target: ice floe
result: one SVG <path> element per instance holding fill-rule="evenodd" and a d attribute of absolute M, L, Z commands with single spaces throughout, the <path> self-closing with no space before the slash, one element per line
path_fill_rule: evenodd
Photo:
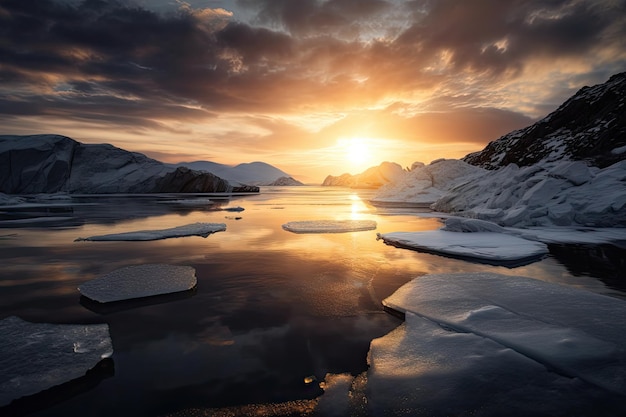
<path fill-rule="evenodd" d="M 226 230 L 226 224 L 222 223 L 194 223 L 192 224 L 166 229 L 154 230 L 147 230 L 128 232 L 113 234 L 101 235 L 75 239 L 75 241 L 146 241 L 192 236 L 197 236 L 206 237 L 210 234 Z"/>
<path fill-rule="evenodd" d="M 499 415 L 614 415 L 617 410 L 624 410 L 622 401 L 626 392 L 626 303 L 622 300 L 524 277 L 507 276 L 489 273 L 427 275 L 415 278 L 382 302 L 386 307 L 405 314 L 406 322 L 389 334 L 372 341 L 368 359 L 368 401 L 373 415 L 462 415 L 494 416 Z"/>
<path fill-rule="evenodd" d="M 391 245 L 466 259 L 507 266 L 516 266 L 537 260 L 548 253 L 548 247 L 543 243 L 495 231 L 500 226 L 487 222 L 471 222 L 462 227 L 462 222 L 453 219 L 449 226 L 437 230 L 413 232 L 393 232 L 382 234 L 377 234 L 378 238 Z M 458 230 L 467 230 L 468 228 L 476 231 L 464 233 Z M 447 227 L 455 231 L 446 230 Z"/>
<path fill-rule="evenodd" d="M 175 293 L 193 289 L 197 283 L 194 267 L 161 264 L 147 264 L 126 267 L 115 270 L 109 273 L 86 282 L 78 287 L 79 292 L 89 299 L 101 303 L 105 303 Z"/>
<path fill-rule="evenodd" d="M 377 228 L 377 222 L 370 220 L 314 220 L 310 221 L 295 221 L 284 224 L 282 226 L 285 230 L 296 233 L 336 233 L 360 231 L 373 230 Z"/>
<path fill-rule="evenodd" d="M 84 376 L 86 372 L 95 366 L 102 360 L 111 356 L 113 351 L 108 324 L 96 324 L 86 325 L 31 323 L 14 316 L 0 321 L 0 377 L 0 406 L 5 406 L 15 399 L 35 394 L 39 392 Z"/>

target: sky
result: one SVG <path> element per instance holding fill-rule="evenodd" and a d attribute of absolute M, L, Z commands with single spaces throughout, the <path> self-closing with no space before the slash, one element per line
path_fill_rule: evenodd
<path fill-rule="evenodd" d="M 0 0 L 0 134 L 62 134 L 84 143 L 108 143 L 167 162 L 206 160 L 230 165 L 264 160 L 307 183 L 320 183 L 326 175 L 355 174 L 387 160 L 408 167 L 415 161 L 428 162 L 440 158 L 460 158 L 513 130 L 525 127 L 550 113 L 583 86 L 602 83 L 615 73 L 626 71 L 626 0 L 220 0 Z"/>

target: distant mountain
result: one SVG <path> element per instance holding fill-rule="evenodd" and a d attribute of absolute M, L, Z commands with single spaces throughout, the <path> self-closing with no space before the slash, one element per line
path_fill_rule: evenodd
<path fill-rule="evenodd" d="M 209 172 L 236 184 L 263 185 L 276 185 L 275 182 L 282 178 L 290 178 L 289 174 L 269 164 L 262 162 L 243 163 L 235 166 L 230 166 L 208 161 L 196 161 L 192 162 L 183 162 L 174 165 L 177 166 L 183 166 L 195 170 Z M 285 185 L 304 185 L 292 178 L 293 181 Z"/>
<path fill-rule="evenodd" d="M 359 174 L 353 175 L 346 173 L 339 176 L 328 175 L 322 184 L 324 186 L 340 186 L 356 188 L 378 188 L 388 183 L 393 182 L 402 177 L 404 171 L 399 164 L 390 162 L 383 162 L 378 166 L 372 167 Z"/>
<path fill-rule="evenodd" d="M 226 180 L 215 175 L 189 169 L 185 167 L 172 167 L 139 153 L 131 152 L 106 144 L 83 144 L 65 136 L 55 135 L 38 135 L 22 136 L 2 135 L 0 139 L 0 192 L 10 194 L 26 194 L 62 192 L 86 194 L 107 193 L 152 193 L 223 192 L 258 192 L 258 187 L 234 187 Z"/>
<path fill-rule="evenodd" d="M 626 158 L 626 82 L 626 72 L 612 76 L 607 82 L 591 87 L 584 87 L 548 116 L 528 127 L 514 131 L 490 143 L 481 151 L 470 154 L 462 159 L 468 163 L 488 169 L 495 169 L 514 163 L 521 167 L 529 166 L 542 161 L 548 162 L 566 159 L 584 161 L 589 165 L 603 168 Z"/>
<path fill-rule="evenodd" d="M 271 183 L 265 185 L 274 186 L 300 186 L 304 185 L 303 183 L 291 177 L 281 177 Z"/>

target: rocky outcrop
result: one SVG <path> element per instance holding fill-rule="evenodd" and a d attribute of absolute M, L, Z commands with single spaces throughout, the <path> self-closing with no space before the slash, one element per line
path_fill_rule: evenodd
<path fill-rule="evenodd" d="M 209 173 L 196 171 L 183 167 L 172 167 L 138 153 L 131 152 L 106 144 L 83 144 L 65 136 L 55 135 L 33 135 L 31 136 L 0 136 L 0 192 L 11 194 L 29 194 L 62 192 L 83 194 L 112 193 L 165 193 L 216 192 L 258 192 L 258 187 L 243 186 L 234 188 L 228 181 Z"/>
<path fill-rule="evenodd" d="M 355 188 L 378 188 L 388 183 L 396 181 L 402 176 L 404 172 L 402 168 L 399 164 L 390 162 L 383 162 L 378 166 L 372 167 L 361 173 L 356 175 L 352 175 L 347 173 L 337 176 L 328 175 L 322 184 L 324 186 L 341 186 Z"/>
<path fill-rule="evenodd" d="M 470 154 L 462 159 L 468 163 L 490 169 L 495 169 L 514 163 L 521 167 L 533 165 L 541 161 L 550 162 L 566 159 L 585 161 L 588 165 L 603 168 L 622 160 L 626 159 L 626 87 L 626 72 L 612 76 L 606 83 L 590 87 L 584 87 L 551 114 L 531 126 L 510 133 L 491 143 L 482 151 Z"/>

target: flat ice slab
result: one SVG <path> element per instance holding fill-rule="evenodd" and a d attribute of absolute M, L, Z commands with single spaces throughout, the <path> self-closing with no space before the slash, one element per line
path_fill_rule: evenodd
<path fill-rule="evenodd" d="M 33 394 L 83 376 L 100 361 L 111 356 L 113 351 L 108 324 L 82 325 L 31 323 L 13 316 L 0 320 L 0 407 L 9 404 L 12 400 Z"/>
<path fill-rule="evenodd" d="M 196 286 L 197 281 L 194 268 L 187 266 L 179 266 L 160 264 L 146 264 L 121 268 L 87 282 L 78 287 L 79 292 L 84 296 L 92 300 L 102 303 L 112 302 L 167 294 L 190 290 Z"/>
<path fill-rule="evenodd" d="M 375 221 L 367 220 L 315 220 L 313 221 L 299 221 L 289 222 L 282 225 L 285 230 L 296 233 L 338 233 L 359 231 L 372 230 L 376 229 L 377 225 Z"/>
<path fill-rule="evenodd" d="M 440 230 L 413 232 L 392 232 L 378 235 L 384 242 L 396 246 L 451 256 L 486 261 L 497 264 L 505 264 L 514 263 L 537 259 L 549 252 L 547 246 L 543 243 L 497 232 L 476 232 L 468 233 Z"/>
<path fill-rule="evenodd" d="M 226 230 L 226 224 L 222 223 L 195 223 L 168 229 L 154 230 L 147 230 L 128 232 L 113 234 L 101 235 L 75 239 L 75 241 L 147 241 L 190 236 L 197 236 L 206 237 L 213 233 Z"/>
<path fill-rule="evenodd" d="M 626 301 L 524 277 L 508 276 L 490 273 L 467 274 L 442 274 L 421 276 L 406 284 L 382 302 L 386 307 L 406 314 L 406 323 L 389 334 L 372 342 L 369 355 L 368 387 L 371 407 L 394 415 L 394 410 L 410 415 L 593 415 L 617 415 L 616 410 L 624 411 L 623 399 L 626 389 Z"/>

